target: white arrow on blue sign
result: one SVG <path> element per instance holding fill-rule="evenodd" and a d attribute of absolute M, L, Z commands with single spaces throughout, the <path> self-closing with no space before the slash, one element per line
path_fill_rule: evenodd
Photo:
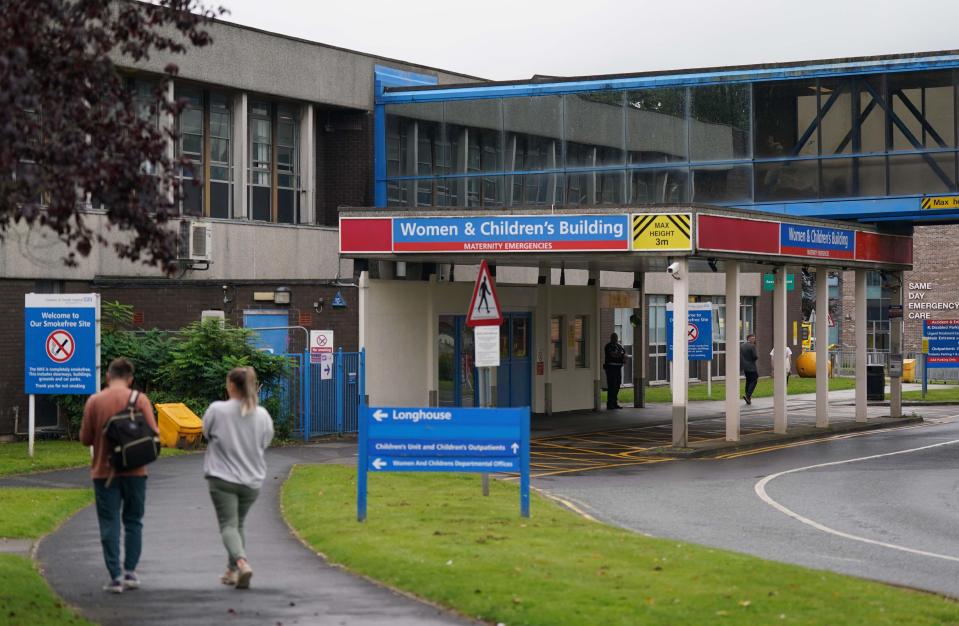
<path fill-rule="evenodd" d="M 368 472 L 399 471 L 432 472 L 474 472 L 479 473 L 516 472 L 520 473 L 521 512 L 524 517 L 529 516 L 529 407 L 508 409 L 443 407 L 361 407 L 358 455 L 358 518 L 361 522 L 366 516 L 366 488 Z"/>

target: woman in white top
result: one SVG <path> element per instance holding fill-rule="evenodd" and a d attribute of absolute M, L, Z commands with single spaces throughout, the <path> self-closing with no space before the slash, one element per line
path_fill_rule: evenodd
<path fill-rule="evenodd" d="M 223 542 L 229 555 L 228 568 L 220 581 L 240 589 L 248 589 L 253 573 L 245 553 L 244 519 L 253 503 L 266 476 L 266 465 L 264 454 L 274 435 L 272 419 L 268 412 L 257 404 L 257 377 L 252 367 L 238 367 L 229 372 L 226 383 L 229 400 L 212 403 L 203 417 L 203 432 L 208 444 L 204 460 L 204 472 L 215 509 Z"/>
<path fill-rule="evenodd" d="M 790 347 L 787 345 L 784 352 L 785 356 L 783 363 L 785 371 L 787 383 L 791 372 L 791 362 L 793 353 Z M 770 351 L 773 373 L 774 375 L 777 366 L 775 354 L 775 348 Z"/>

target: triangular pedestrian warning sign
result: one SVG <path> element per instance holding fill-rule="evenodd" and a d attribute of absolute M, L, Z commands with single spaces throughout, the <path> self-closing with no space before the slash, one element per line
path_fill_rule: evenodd
<path fill-rule="evenodd" d="M 467 326 L 473 327 L 478 326 L 499 326 L 502 321 L 502 313 L 495 288 L 495 284 L 485 259 L 481 264 L 470 303 L 466 321 Z"/>

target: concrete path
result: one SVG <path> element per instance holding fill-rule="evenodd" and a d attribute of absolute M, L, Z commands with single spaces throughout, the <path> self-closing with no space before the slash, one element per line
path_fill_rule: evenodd
<path fill-rule="evenodd" d="M 355 445 L 344 443 L 274 449 L 268 455 L 269 477 L 247 520 L 248 555 L 255 572 L 250 591 L 237 591 L 218 582 L 227 562 L 202 473 L 202 454 L 163 459 L 152 465 L 147 490 L 147 511 L 144 522 L 144 549 L 139 570 L 144 588 L 116 596 L 100 591 L 108 576 L 103 562 L 94 507 L 86 508 L 41 542 L 36 556 L 50 584 L 58 594 L 90 620 L 106 626 L 179 626 L 219 624 L 256 625 L 296 624 L 421 626 L 466 624 L 471 622 L 395 593 L 329 565 L 302 545 L 290 532 L 279 512 L 279 489 L 293 463 L 353 463 Z M 89 486 L 88 470 L 72 470 L 1 480 L 0 486 Z"/>

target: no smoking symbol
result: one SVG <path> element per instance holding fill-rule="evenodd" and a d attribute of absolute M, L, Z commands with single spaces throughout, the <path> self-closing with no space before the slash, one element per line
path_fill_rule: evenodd
<path fill-rule="evenodd" d="M 46 352 L 49 358 L 56 363 L 61 364 L 70 360 L 75 352 L 75 345 L 73 337 L 68 331 L 62 330 L 55 330 L 47 337 L 46 344 Z"/>
<path fill-rule="evenodd" d="M 328 339 L 326 335 L 319 335 L 317 339 L 317 344 L 322 347 L 327 345 Z"/>
<path fill-rule="evenodd" d="M 695 342 L 699 335 L 699 331 L 698 326 L 692 323 L 689 323 L 687 332 L 688 338 L 688 342 Z"/>

